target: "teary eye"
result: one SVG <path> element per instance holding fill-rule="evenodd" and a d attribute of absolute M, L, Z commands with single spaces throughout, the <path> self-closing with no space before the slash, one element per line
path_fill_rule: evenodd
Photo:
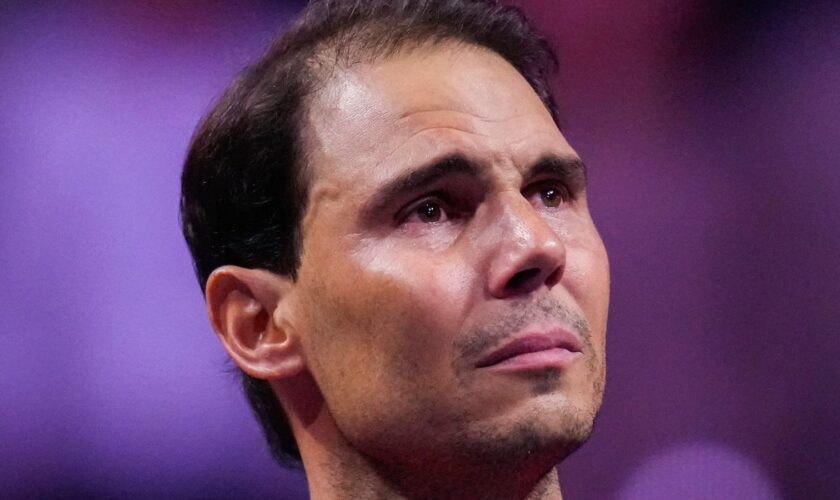
<path fill-rule="evenodd" d="M 565 194 L 562 189 L 556 186 L 548 186 L 540 189 L 540 194 L 543 204 L 547 207 L 557 207 L 569 197 Z"/>
<path fill-rule="evenodd" d="M 527 190 L 526 189 L 527 197 L 533 201 L 535 207 L 540 206 L 548 208 L 556 208 L 568 202 L 574 201 L 574 196 L 568 187 L 564 183 L 555 181 L 547 181 L 539 184 Z"/>

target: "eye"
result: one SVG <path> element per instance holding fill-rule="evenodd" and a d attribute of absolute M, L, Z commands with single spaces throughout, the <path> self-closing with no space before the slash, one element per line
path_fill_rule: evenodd
<path fill-rule="evenodd" d="M 554 208 L 558 207 L 565 202 L 571 201 L 572 197 L 568 188 L 561 183 L 546 183 L 537 188 L 535 194 L 539 194 L 541 204 L 546 207 L 550 208 Z"/>
<path fill-rule="evenodd" d="M 427 199 L 412 207 L 407 213 L 403 221 L 405 223 L 415 222 L 419 223 L 428 224 L 444 222 L 450 219 L 441 202 L 433 199 Z"/>
<path fill-rule="evenodd" d="M 415 211 L 421 221 L 426 222 L 439 222 L 443 214 L 442 209 L 439 204 L 428 200 L 418 207 Z"/>

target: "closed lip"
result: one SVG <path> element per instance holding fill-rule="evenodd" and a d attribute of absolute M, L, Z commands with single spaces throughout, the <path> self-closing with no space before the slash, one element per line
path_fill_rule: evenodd
<path fill-rule="evenodd" d="M 578 336 L 563 328 L 556 327 L 541 331 L 531 331 L 517 336 L 506 342 L 500 347 L 481 359 L 476 365 L 477 369 L 493 366 L 515 357 L 528 354 L 559 349 L 565 350 L 571 353 L 582 353 L 582 343 Z"/>

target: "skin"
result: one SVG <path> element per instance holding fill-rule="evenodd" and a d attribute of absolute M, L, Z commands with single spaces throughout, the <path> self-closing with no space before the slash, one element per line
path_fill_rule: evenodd
<path fill-rule="evenodd" d="M 383 497 L 561 498 L 554 466 L 588 437 L 603 394 L 609 277 L 607 254 L 588 211 L 584 176 L 554 171 L 531 172 L 542 158 L 579 159 L 522 75 L 495 53 L 472 46 L 448 43 L 401 52 L 372 63 L 360 63 L 338 71 L 311 102 L 304 137 L 310 171 L 309 205 L 303 221 L 303 254 L 296 282 L 266 272 L 225 266 L 210 276 L 207 296 L 211 319 L 232 358 L 249 374 L 271 380 L 298 439 L 313 498 Z M 483 357 L 519 334 L 562 327 L 582 340 L 582 352 L 566 367 L 511 370 L 476 366 Z M 471 165 L 471 169 L 443 166 L 433 183 L 382 194 L 396 179 L 423 169 L 430 161 L 455 155 Z"/>

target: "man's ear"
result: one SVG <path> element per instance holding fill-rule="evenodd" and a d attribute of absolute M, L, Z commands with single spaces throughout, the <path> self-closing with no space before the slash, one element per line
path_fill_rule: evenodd
<path fill-rule="evenodd" d="M 208 279 L 205 290 L 208 313 L 212 325 L 229 355 L 244 372 L 255 378 L 266 380 L 290 377 L 299 374 L 304 368 L 299 339 L 295 334 L 291 321 L 290 296 L 295 283 L 290 279 L 261 269 L 249 269 L 228 265 L 215 269 Z"/>

